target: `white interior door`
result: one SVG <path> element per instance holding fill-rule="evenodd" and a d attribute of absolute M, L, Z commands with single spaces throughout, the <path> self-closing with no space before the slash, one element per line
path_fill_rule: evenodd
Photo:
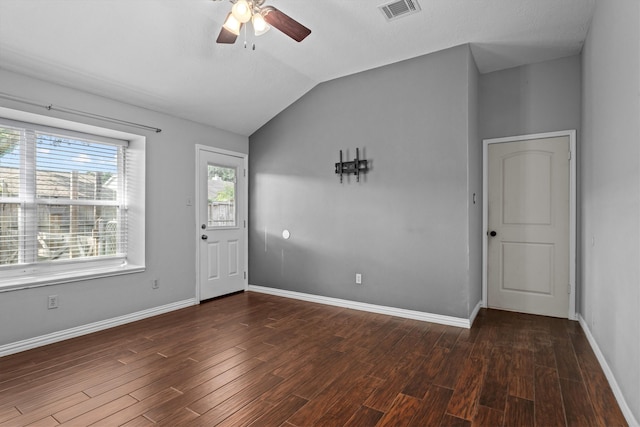
<path fill-rule="evenodd" d="M 198 280 L 200 301 L 205 300 L 245 289 L 246 275 L 246 214 L 247 210 L 245 156 L 241 154 L 236 155 L 211 151 L 204 148 L 198 148 L 197 193 L 198 255 Z"/>
<path fill-rule="evenodd" d="M 488 144 L 486 154 L 488 158 L 487 185 L 487 221 L 486 260 L 487 302 L 489 307 L 521 312 L 567 318 L 571 317 L 570 296 L 572 289 L 570 242 L 571 233 L 570 172 L 570 135 L 543 137 Z"/>

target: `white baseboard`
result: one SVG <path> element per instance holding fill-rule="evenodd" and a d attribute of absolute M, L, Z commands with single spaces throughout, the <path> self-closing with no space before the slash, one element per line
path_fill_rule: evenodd
<path fill-rule="evenodd" d="M 482 301 L 479 301 L 473 310 L 471 314 L 469 319 L 469 323 L 470 327 L 472 326 L 474 321 L 483 305 Z"/>
<path fill-rule="evenodd" d="M 267 287 L 253 285 L 249 285 L 247 290 L 256 292 L 311 302 L 357 310 L 400 317 L 452 326 L 466 328 L 470 328 L 472 323 L 471 319 L 460 318 L 392 307 L 371 304 L 335 298 L 303 293 Z M 480 304 L 474 311 L 476 315 L 480 307 Z"/>
<path fill-rule="evenodd" d="M 16 353 L 57 342 L 110 328 L 165 313 L 195 305 L 197 304 L 196 299 L 188 299 L 149 309 L 101 321 L 68 329 L 12 343 L 0 346 L 0 357 Z"/>
<path fill-rule="evenodd" d="M 578 320 L 601 366 L 622 412 L 629 426 L 640 426 L 634 415 L 628 405 L 612 371 L 611 370 L 606 360 L 582 315 L 578 315 Z"/>

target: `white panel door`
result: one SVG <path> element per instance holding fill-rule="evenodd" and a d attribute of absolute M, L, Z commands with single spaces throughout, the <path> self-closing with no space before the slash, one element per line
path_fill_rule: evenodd
<path fill-rule="evenodd" d="M 490 144 L 488 150 L 488 234 L 487 287 L 489 307 L 514 311 L 567 318 L 569 314 L 570 252 L 570 201 L 569 136 L 561 136 Z"/>
<path fill-rule="evenodd" d="M 246 219 L 246 195 L 244 157 L 219 153 L 201 149 L 198 152 L 198 200 L 197 204 L 198 214 L 198 259 L 199 295 L 200 301 L 243 290 L 245 287 L 246 239 L 245 235 Z"/>

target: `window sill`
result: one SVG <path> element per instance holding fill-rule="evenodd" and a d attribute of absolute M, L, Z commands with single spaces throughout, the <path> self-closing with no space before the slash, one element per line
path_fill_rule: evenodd
<path fill-rule="evenodd" d="M 65 271 L 57 272 L 45 271 L 35 274 L 30 274 L 0 279 L 0 293 L 53 285 L 81 281 L 113 276 L 136 273 L 145 271 L 145 266 L 127 264 L 127 265 L 96 267 L 74 271 L 73 272 Z"/>

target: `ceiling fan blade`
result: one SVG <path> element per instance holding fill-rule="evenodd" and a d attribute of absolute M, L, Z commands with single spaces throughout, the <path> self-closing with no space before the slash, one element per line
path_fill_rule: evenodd
<path fill-rule="evenodd" d="M 226 44 L 234 44 L 238 36 L 233 33 L 222 27 L 220 32 L 216 41 L 217 43 Z"/>
<path fill-rule="evenodd" d="M 300 42 L 308 36 L 311 32 L 311 30 L 274 7 L 270 6 L 265 6 L 262 10 L 265 21 L 271 26 L 277 29 L 298 42 Z"/>

